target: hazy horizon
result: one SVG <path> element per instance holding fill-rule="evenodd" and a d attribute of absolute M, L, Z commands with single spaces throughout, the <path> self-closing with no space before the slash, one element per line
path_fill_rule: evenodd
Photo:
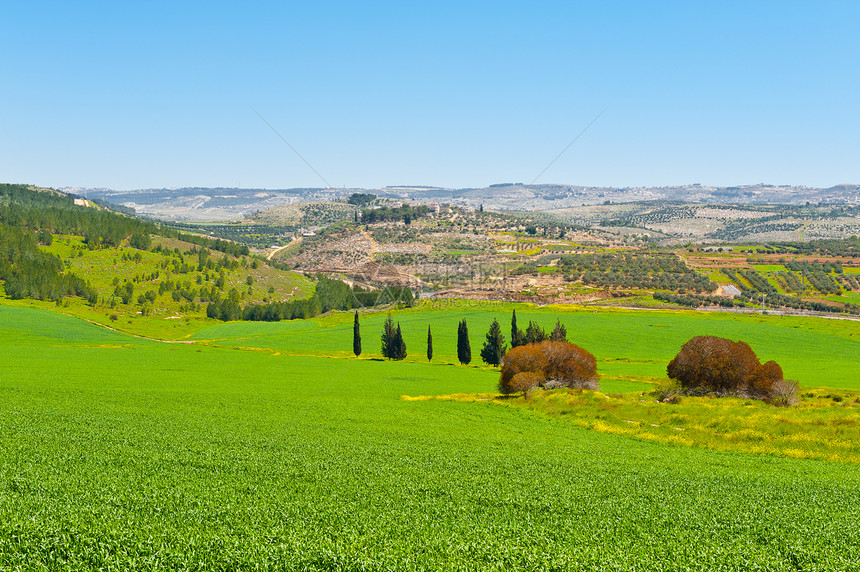
<path fill-rule="evenodd" d="M 581 185 L 576 183 L 546 182 L 529 183 L 525 182 L 500 182 L 474 186 L 458 186 L 450 187 L 438 185 L 404 184 L 393 184 L 370 187 L 356 187 L 352 186 L 336 187 L 329 187 L 309 185 L 302 187 L 272 187 L 213 185 L 209 186 L 197 185 L 174 185 L 159 187 L 121 188 L 89 186 L 54 185 L 49 188 L 62 189 L 106 189 L 117 192 L 132 192 L 177 189 L 225 189 L 271 191 L 280 191 L 298 189 L 341 190 L 378 190 L 404 188 L 457 190 L 474 188 L 475 189 L 506 185 L 541 186 L 612 188 L 620 189 L 627 188 L 677 188 L 697 185 L 716 188 L 735 187 L 739 188 L 756 186 L 760 185 L 778 187 L 788 187 L 826 189 L 841 185 L 860 186 L 860 183 L 844 182 L 828 186 L 799 185 L 788 183 L 775 183 L 762 181 L 754 183 L 743 183 L 728 185 L 714 185 L 703 182 L 698 182 L 656 185 L 629 185 L 623 186 L 595 185 Z M 16 182 L 20 184 L 36 184 L 25 182 Z"/>

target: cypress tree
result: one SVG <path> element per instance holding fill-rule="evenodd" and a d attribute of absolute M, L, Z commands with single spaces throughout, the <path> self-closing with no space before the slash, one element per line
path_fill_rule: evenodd
<path fill-rule="evenodd" d="M 427 357 L 428 361 L 432 360 L 433 351 L 432 340 L 432 336 L 430 327 L 428 324 L 427 347 Z"/>
<path fill-rule="evenodd" d="M 501 361 L 507 350 L 507 346 L 498 321 L 495 318 L 486 336 L 486 340 L 481 351 L 481 356 L 483 361 L 488 364 L 496 366 L 500 365 Z"/>
<path fill-rule="evenodd" d="M 361 345 L 361 340 L 359 322 L 359 318 L 356 310 L 354 319 L 353 342 L 353 351 L 356 357 L 360 355 L 362 350 Z"/>
<path fill-rule="evenodd" d="M 390 312 L 384 325 L 383 333 L 381 337 L 381 349 L 383 357 L 390 359 L 393 359 L 395 329 Z"/>
<path fill-rule="evenodd" d="M 512 313 L 511 330 L 511 348 L 517 347 L 526 343 L 525 334 L 518 328 L 516 314 L 514 309 Z"/>
<path fill-rule="evenodd" d="M 564 325 L 560 324 L 560 320 L 557 319 L 556 325 L 550 336 L 550 341 L 558 341 L 567 342 L 567 331 Z"/>
<path fill-rule="evenodd" d="M 400 360 L 404 359 L 407 355 L 406 350 L 406 345 L 403 339 L 402 335 L 401 328 L 398 322 L 394 335 L 393 346 L 393 353 L 392 358 L 396 360 Z"/>
<path fill-rule="evenodd" d="M 458 354 L 458 358 L 461 364 L 465 365 L 471 363 L 471 351 L 466 320 L 464 319 L 459 323 L 458 330 L 458 340 L 457 344 Z"/>

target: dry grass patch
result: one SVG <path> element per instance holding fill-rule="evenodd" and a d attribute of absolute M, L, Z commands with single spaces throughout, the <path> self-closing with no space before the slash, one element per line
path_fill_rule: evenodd
<path fill-rule="evenodd" d="M 488 394 L 456 394 L 432 396 L 401 396 L 404 401 L 437 400 L 468 402 L 486 402 L 506 406 L 520 407 L 561 419 L 587 429 L 668 444 L 703 448 L 720 451 L 732 451 L 860 464 L 860 442 L 856 438 L 860 417 L 860 397 L 851 393 L 823 389 L 810 391 L 801 395 L 797 405 L 787 408 L 778 408 L 759 401 L 732 397 L 681 397 L 674 403 L 659 402 L 651 393 L 606 394 L 596 391 L 570 389 L 534 390 L 528 398 Z"/>

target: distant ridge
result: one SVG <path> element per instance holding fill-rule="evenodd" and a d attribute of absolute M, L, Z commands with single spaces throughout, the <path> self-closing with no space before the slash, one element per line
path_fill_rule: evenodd
<path fill-rule="evenodd" d="M 829 188 L 828 191 L 837 192 L 845 192 L 856 193 L 860 192 L 860 185 L 852 184 L 840 184 Z"/>
<path fill-rule="evenodd" d="M 170 220 L 191 220 L 202 221 L 235 220 L 272 207 L 301 202 L 328 201 L 347 198 L 353 193 L 371 193 L 381 197 L 427 203 L 447 203 L 501 210 L 549 210 L 593 205 L 650 201 L 670 201 L 697 204 L 727 204 L 750 205 L 779 204 L 801 205 L 806 204 L 860 205 L 860 185 L 847 183 L 825 188 L 785 185 L 760 184 L 729 186 L 710 186 L 698 183 L 684 185 L 653 187 L 601 187 L 560 184 L 543 184 L 531 185 L 504 182 L 478 188 L 451 188 L 405 185 L 380 188 L 330 188 L 308 187 L 279 189 L 222 187 L 211 188 L 197 187 L 146 189 L 123 191 L 100 188 L 64 188 L 63 191 L 133 208 L 139 213 Z"/>

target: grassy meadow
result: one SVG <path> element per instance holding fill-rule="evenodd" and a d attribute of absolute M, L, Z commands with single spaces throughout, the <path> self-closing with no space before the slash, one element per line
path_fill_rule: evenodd
<path fill-rule="evenodd" d="M 532 319 L 550 331 L 558 318 L 567 328 L 569 340 L 589 350 L 598 359 L 598 370 L 607 382 L 618 376 L 665 378 L 667 364 L 690 338 L 697 335 L 712 335 L 747 341 L 762 361 L 774 360 L 781 364 L 787 378 L 797 380 L 802 387 L 827 387 L 860 390 L 857 361 L 860 354 L 860 328 L 856 321 L 716 312 L 668 311 L 624 309 L 600 310 L 570 306 L 539 306 L 444 300 L 421 303 L 418 308 L 394 311 L 391 316 L 401 325 L 409 354 L 405 362 L 426 362 L 427 327 L 432 328 L 434 344 L 434 363 L 456 363 L 456 325 L 464 317 L 468 322 L 473 360 L 470 368 L 482 368 L 479 351 L 493 318 L 499 321 L 507 339 L 510 333 L 511 310 L 516 308 L 519 327 L 524 330 Z M 335 313 L 310 319 L 271 323 L 247 322 L 217 323 L 200 329 L 186 339 L 223 346 L 265 349 L 285 354 L 347 357 L 352 355 L 353 314 Z M 374 312 L 361 317 L 364 357 L 380 357 L 380 336 L 386 313 Z"/>
<path fill-rule="evenodd" d="M 658 402 L 651 392 L 643 392 L 634 386 L 633 391 L 622 393 L 595 392 L 567 389 L 535 391 L 528 396 L 504 396 L 492 394 L 468 394 L 403 396 L 410 401 L 434 399 L 467 402 L 490 402 L 500 405 L 526 408 L 587 429 L 672 445 L 706 448 L 717 451 L 736 451 L 801 459 L 820 459 L 837 462 L 860 463 L 860 442 L 857 437 L 860 420 L 860 398 L 857 393 L 821 389 L 803 392 L 795 405 L 788 409 L 770 405 L 762 401 L 728 397 L 677 397 L 671 402 Z"/>
<path fill-rule="evenodd" d="M 494 402 L 403 398 L 409 396 L 493 393 L 498 370 L 477 365 L 482 337 L 494 316 L 509 330 L 511 305 L 460 304 L 395 311 L 410 353 L 404 363 L 378 360 L 383 313 L 361 315 L 364 355 L 351 358 L 352 314 L 338 313 L 309 320 L 273 323 L 204 323 L 175 344 L 137 338 L 46 309 L 0 304 L 0 569 L 99 569 L 490 570 L 855 570 L 860 568 L 860 464 L 713 450 L 594 430 L 538 405 L 502 406 Z M 593 310 L 516 306 L 521 329 L 534 319 L 549 329 L 560 316 L 572 340 L 596 354 L 604 390 L 627 402 L 664 378 L 666 363 L 693 334 L 712 334 L 748 341 L 762 360 L 777 359 L 788 376 L 816 395 L 859 391 L 860 327 L 850 321 L 692 312 Z M 473 364 L 455 365 L 456 322 L 465 316 L 470 326 Z M 173 331 L 169 319 L 149 317 L 147 332 Z M 424 355 L 427 325 L 433 328 L 434 360 L 428 364 Z M 838 407 L 827 414 L 857 415 L 855 406 Z"/>

